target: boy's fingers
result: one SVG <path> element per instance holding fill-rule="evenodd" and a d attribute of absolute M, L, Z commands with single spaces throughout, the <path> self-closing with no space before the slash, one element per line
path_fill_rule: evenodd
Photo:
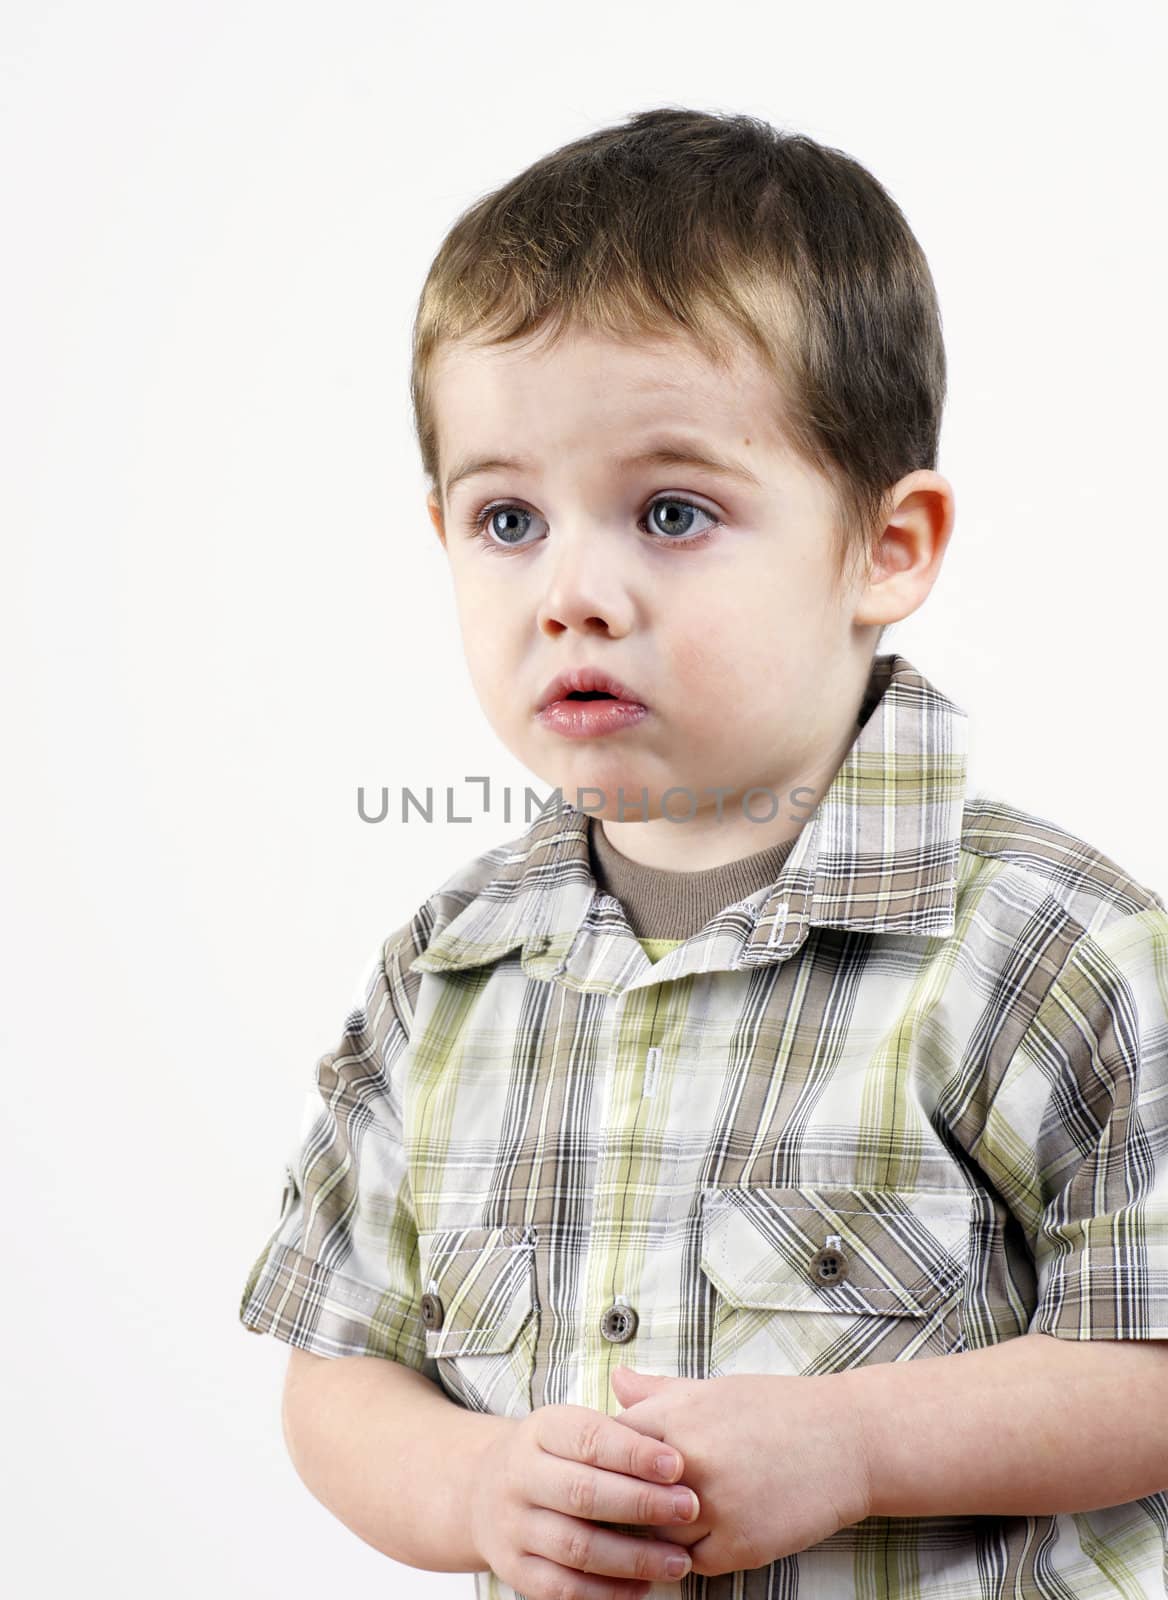
<path fill-rule="evenodd" d="M 542 1421 L 538 1434 L 540 1445 L 552 1454 L 655 1482 L 675 1483 L 684 1470 L 684 1460 L 675 1448 L 664 1444 L 661 1437 L 648 1435 L 588 1407 L 559 1405 L 539 1410 Z"/>
<path fill-rule="evenodd" d="M 538 1505 L 559 1512 L 620 1527 L 630 1523 L 641 1534 L 647 1525 L 685 1525 L 694 1521 L 701 1510 L 698 1498 L 688 1486 L 659 1484 L 612 1469 L 606 1470 L 545 1451 L 546 1459 L 538 1486 L 532 1485 L 528 1492 Z"/>
<path fill-rule="evenodd" d="M 677 1581 L 693 1564 L 687 1553 L 668 1540 L 654 1540 L 643 1536 L 631 1539 L 608 1528 L 577 1517 L 548 1511 L 530 1520 L 531 1553 L 542 1555 L 575 1573 L 593 1573 L 635 1581 Z"/>
<path fill-rule="evenodd" d="M 522 1559 L 521 1580 L 523 1591 L 536 1591 L 543 1585 L 543 1592 L 569 1593 L 581 1600 L 645 1600 L 651 1589 L 651 1580 L 624 1580 L 612 1577 L 591 1577 L 535 1554 L 525 1554 Z"/>

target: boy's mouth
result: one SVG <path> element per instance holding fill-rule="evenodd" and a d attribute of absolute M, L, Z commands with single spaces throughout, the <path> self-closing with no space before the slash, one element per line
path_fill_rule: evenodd
<path fill-rule="evenodd" d="M 558 675 L 546 688 L 536 710 L 541 711 L 558 702 L 573 703 L 585 703 L 598 700 L 606 700 L 644 707 L 644 703 L 633 690 L 599 667 L 581 665 Z"/>
<path fill-rule="evenodd" d="M 623 730 L 634 726 L 651 713 L 630 687 L 599 668 L 582 665 L 559 674 L 547 687 L 536 711 L 537 718 L 545 728 L 566 738 L 579 739 L 614 736 Z"/>

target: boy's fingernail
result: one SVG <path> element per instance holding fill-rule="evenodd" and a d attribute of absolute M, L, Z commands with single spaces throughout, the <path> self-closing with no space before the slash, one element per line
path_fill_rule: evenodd
<path fill-rule="evenodd" d="M 666 1563 L 666 1572 L 669 1577 L 679 1577 L 684 1575 L 689 1571 L 690 1565 L 689 1558 L 678 1555 L 667 1558 Z"/>
<path fill-rule="evenodd" d="M 670 1454 L 660 1454 L 655 1459 L 655 1468 L 660 1475 L 667 1479 L 672 1478 L 678 1470 L 679 1461 L 677 1456 Z"/>
<path fill-rule="evenodd" d="M 674 1500 L 675 1520 L 685 1522 L 691 1521 L 696 1517 L 698 1510 L 698 1502 L 696 1497 L 692 1492 L 687 1490 L 684 1494 L 679 1493 Z"/>

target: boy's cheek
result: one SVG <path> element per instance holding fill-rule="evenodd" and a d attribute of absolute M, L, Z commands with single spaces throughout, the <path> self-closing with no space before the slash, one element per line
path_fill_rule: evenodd
<path fill-rule="evenodd" d="M 692 627 L 676 617 L 671 618 L 672 640 L 664 679 L 674 691 L 700 697 L 727 683 L 728 669 L 732 667 L 733 656 L 728 663 L 724 640 L 735 626 L 728 620 L 724 623 L 708 617 L 695 618 Z"/>

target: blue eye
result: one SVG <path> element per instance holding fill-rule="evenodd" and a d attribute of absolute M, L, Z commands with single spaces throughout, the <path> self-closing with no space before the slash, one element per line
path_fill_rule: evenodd
<path fill-rule="evenodd" d="M 683 514 L 683 520 L 687 515 L 689 520 L 684 520 L 684 525 L 679 528 L 675 525 L 671 531 L 673 535 L 684 535 L 688 533 L 692 524 L 692 516 L 694 512 L 711 518 L 711 513 L 703 511 L 701 507 L 680 498 L 662 496 L 653 501 L 648 516 L 652 516 L 654 508 L 662 506 L 675 510 L 680 509 Z M 669 538 L 666 542 L 675 542 L 673 538 Z M 657 526 L 660 532 L 662 527 L 659 522 Z"/>
<path fill-rule="evenodd" d="M 673 532 L 663 532 L 658 519 L 654 543 L 680 545 L 689 548 L 705 543 L 713 530 L 720 525 L 712 513 L 683 497 L 659 494 L 651 503 L 646 513 L 637 521 L 637 527 L 653 532 L 644 526 L 659 506 L 681 513 L 680 519 L 672 516 Z M 535 542 L 523 539 L 524 527 L 516 527 L 516 518 L 531 518 L 533 514 L 524 507 L 508 502 L 497 502 L 482 509 L 469 520 L 472 534 L 480 539 L 486 549 L 493 552 L 521 548 Z M 694 512 L 709 519 L 710 527 L 695 534 L 690 533 Z M 509 525 L 506 532 L 496 522 L 505 519 Z"/>
<path fill-rule="evenodd" d="M 475 526 L 479 529 L 485 531 L 485 525 L 489 523 L 491 532 L 498 535 L 500 531 L 495 525 L 495 519 L 505 517 L 513 520 L 517 516 L 531 516 L 521 507 L 506 505 L 487 508 L 476 520 Z M 521 539 L 503 536 L 497 541 L 507 546 L 519 544 Z"/>

